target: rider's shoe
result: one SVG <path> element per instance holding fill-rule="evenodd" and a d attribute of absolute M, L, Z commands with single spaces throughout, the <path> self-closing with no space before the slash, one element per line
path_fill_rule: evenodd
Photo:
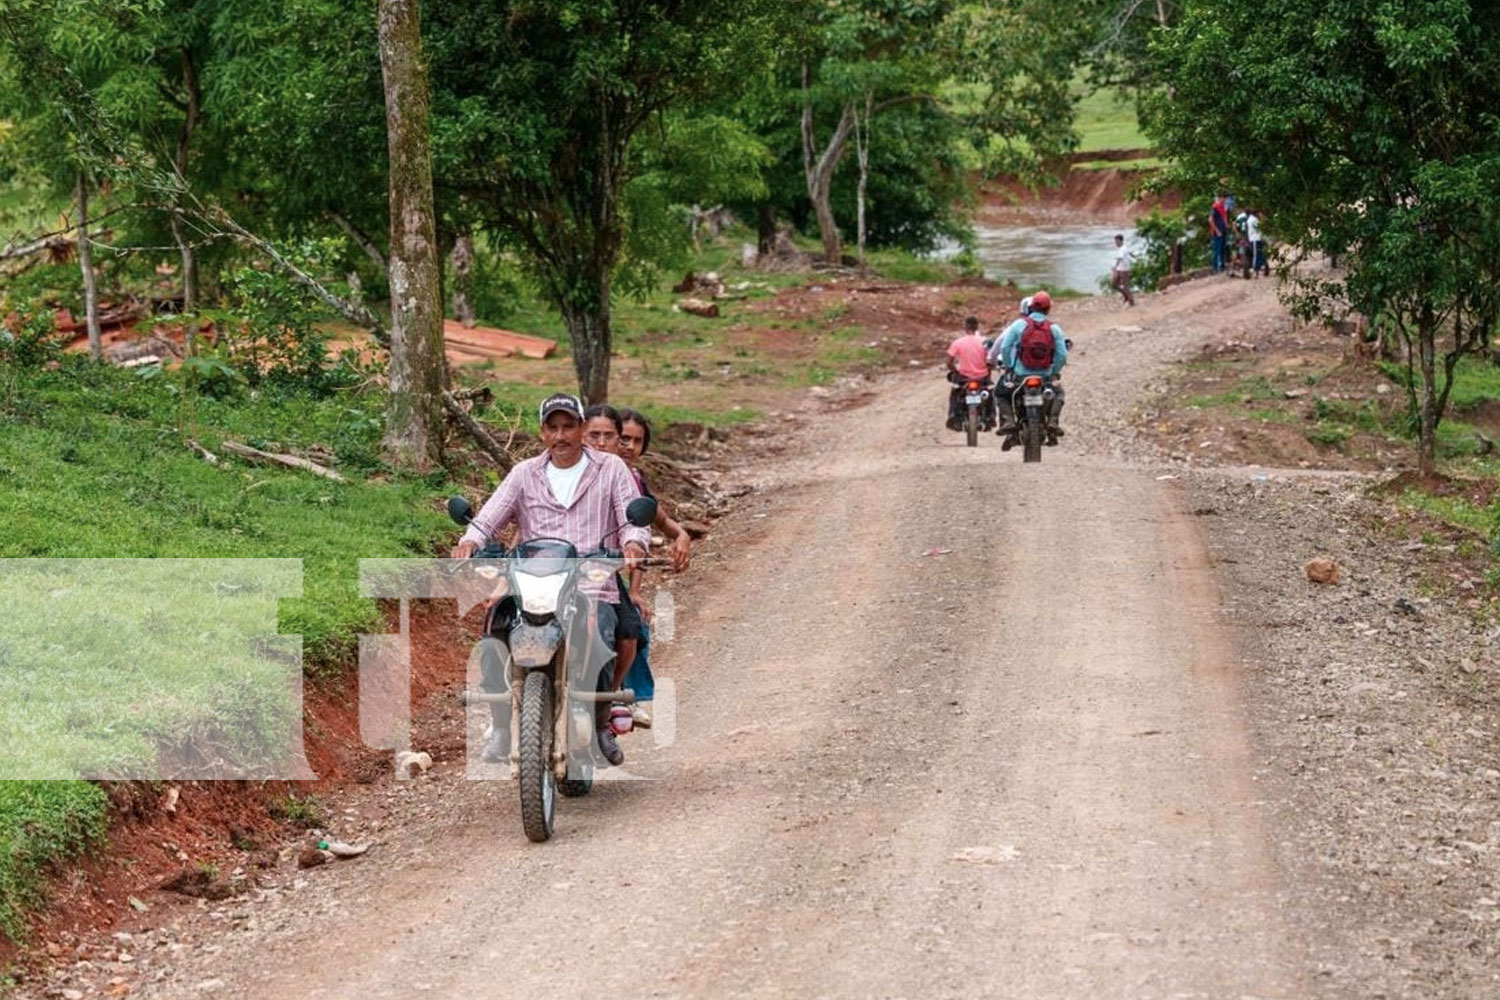
<path fill-rule="evenodd" d="M 1056 446 L 1058 443 L 1058 438 L 1056 434 L 1049 430 L 1045 438 L 1044 443 L 1047 446 Z"/>
<path fill-rule="evenodd" d="M 1001 451 L 1008 451 L 1014 448 L 1018 442 L 1017 436 L 1013 433 L 1004 438 L 1001 443 Z"/>
<path fill-rule="evenodd" d="M 1061 437 L 1065 436 L 1065 432 L 1063 428 L 1054 424 L 1049 427 L 1049 432 L 1057 437 Z"/>
<path fill-rule="evenodd" d="M 499 727 L 492 727 L 488 738 L 481 754 L 482 760 L 488 763 L 501 763 L 509 759 L 509 742 L 506 731 Z"/>
<path fill-rule="evenodd" d="M 649 729 L 652 727 L 652 716 L 649 710 L 639 703 L 632 707 L 632 715 L 633 723 L 636 728 Z"/>
<path fill-rule="evenodd" d="M 625 756 L 617 741 L 613 732 L 608 727 L 598 731 L 597 739 L 602 754 L 611 765 L 618 766 L 624 762 Z"/>
<path fill-rule="evenodd" d="M 1005 421 L 997 429 L 995 433 L 1000 436 L 1011 435 L 1016 435 L 1019 431 L 1019 426 L 1012 421 Z"/>

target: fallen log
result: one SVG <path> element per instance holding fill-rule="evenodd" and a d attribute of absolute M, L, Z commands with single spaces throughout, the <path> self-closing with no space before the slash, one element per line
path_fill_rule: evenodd
<path fill-rule="evenodd" d="M 266 452 L 237 442 L 223 441 L 222 448 L 227 452 L 252 461 L 273 464 L 277 464 L 310 472 L 337 482 L 344 482 L 345 478 L 339 473 L 327 467 L 295 455 Z"/>
<path fill-rule="evenodd" d="M 686 298 L 678 301 L 677 308 L 684 312 L 706 318 L 716 318 L 721 314 L 717 304 L 694 298 Z"/>

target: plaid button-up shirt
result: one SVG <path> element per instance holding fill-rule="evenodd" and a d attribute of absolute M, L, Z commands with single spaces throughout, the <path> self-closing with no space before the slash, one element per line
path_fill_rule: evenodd
<path fill-rule="evenodd" d="M 627 465 L 616 455 L 585 448 L 589 463 L 574 493 L 572 503 L 565 507 L 554 496 L 545 470 L 551 457 L 545 453 L 517 464 L 467 527 L 464 538 L 481 546 L 510 522 L 517 524 L 522 540 L 545 537 L 562 539 L 572 543 L 581 554 L 603 547 L 620 548 L 632 540 L 649 550 L 650 530 L 628 524 L 626 517 L 627 504 L 641 494 Z M 620 600 L 615 574 L 610 574 L 606 583 L 593 596 L 610 603 Z"/>

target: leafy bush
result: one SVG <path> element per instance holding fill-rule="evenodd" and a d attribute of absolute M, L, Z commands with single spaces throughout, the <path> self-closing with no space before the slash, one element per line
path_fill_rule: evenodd
<path fill-rule="evenodd" d="M 83 782 L 36 782 L 0 781 L 0 930 L 13 941 L 20 941 L 25 931 L 25 910 L 39 903 L 46 867 L 55 859 L 75 855 L 99 843 L 104 836 L 107 799 L 99 787 Z"/>
<path fill-rule="evenodd" d="M 1160 208 L 1153 208 L 1150 214 L 1136 221 L 1135 227 L 1138 235 L 1144 242 L 1146 248 L 1135 260 L 1132 275 L 1135 285 L 1144 290 L 1151 291 L 1159 287 L 1161 279 L 1170 273 L 1172 249 L 1180 243 L 1183 247 L 1183 268 L 1188 267 L 1194 251 L 1205 238 L 1196 235 L 1188 225 L 1184 209 L 1163 212 Z"/>
<path fill-rule="evenodd" d="M 361 376 L 349 358 L 333 364 L 328 357 L 328 334 L 320 324 L 329 319 L 327 309 L 282 269 L 257 261 L 233 271 L 225 286 L 225 308 L 208 314 L 220 327 L 225 364 L 234 368 L 252 388 L 267 383 L 290 383 L 325 393 L 354 384 Z M 343 243 L 337 239 L 305 242 L 289 255 L 298 266 L 314 274 L 335 265 L 342 257 Z"/>

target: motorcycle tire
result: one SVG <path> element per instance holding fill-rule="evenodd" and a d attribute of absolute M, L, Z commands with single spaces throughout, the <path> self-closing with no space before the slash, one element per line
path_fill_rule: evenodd
<path fill-rule="evenodd" d="M 1022 430 L 1023 456 L 1023 463 L 1041 462 L 1042 436 L 1041 421 L 1029 419 L 1024 424 Z"/>
<path fill-rule="evenodd" d="M 551 766 L 554 721 L 553 704 L 553 680 L 546 672 L 538 670 L 526 674 L 522 692 L 519 747 L 519 786 L 522 825 L 527 837 L 534 842 L 544 842 L 552 836 L 555 810 L 555 782 Z"/>
<path fill-rule="evenodd" d="M 593 785 L 593 763 L 585 761 L 581 763 L 579 769 L 580 777 L 565 779 L 558 783 L 558 790 L 564 797 L 577 798 L 589 794 Z"/>
<path fill-rule="evenodd" d="M 978 440 L 978 427 L 979 423 L 978 408 L 974 406 L 968 406 L 965 427 L 967 439 L 967 446 L 972 447 L 977 446 Z"/>

